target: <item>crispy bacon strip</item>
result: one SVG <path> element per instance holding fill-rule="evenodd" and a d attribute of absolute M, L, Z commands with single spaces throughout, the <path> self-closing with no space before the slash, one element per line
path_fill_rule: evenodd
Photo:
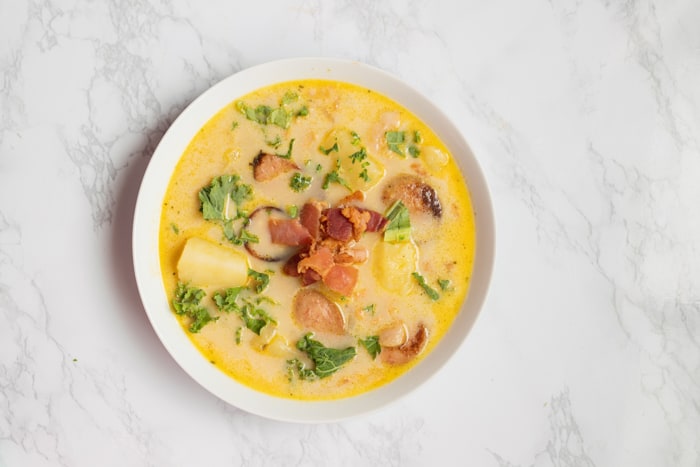
<path fill-rule="evenodd" d="M 349 220 L 352 225 L 352 236 L 354 240 L 358 241 L 363 233 L 367 230 L 367 225 L 371 217 L 370 213 L 365 210 L 358 209 L 357 207 L 351 206 L 346 206 L 341 209 L 341 212 L 344 217 Z"/>
<path fill-rule="evenodd" d="M 304 204 L 300 213 L 299 218 L 301 223 L 308 231 L 313 239 L 317 240 L 320 238 L 321 218 L 324 206 L 320 203 L 316 202 L 309 202 Z"/>
<path fill-rule="evenodd" d="M 323 282 L 328 288 L 346 296 L 351 295 L 357 281 L 359 272 L 357 268 L 351 266 L 339 264 L 334 264 L 322 278 Z"/>
<path fill-rule="evenodd" d="M 309 245 L 312 241 L 312 237 L 308 230 L 300 223 L 298 219 L 286 219 L 270 218 L 268 221 L 268 226 L 272 243 L 291 246 L 296 246 Z"/>
<path fill-rule="evenodd" d="M 324 211 L 324 215 L 326 219 L 325 226 L 325 233 L 332 238 L 344 242 L 350 241 L 353 237 L 353 225 L 348 218 L 343 215 L 341 208 L 329 208 Z"/>
<path fill-rule="evenodd" d="M 320 247 L 299 261 L 297 269 L 299 273 L 303 275 L 308 269 L 310 269 L 316 272 L 322 277 L 332 268 L 334 264 L 332 251 L 326 247 Z"/>

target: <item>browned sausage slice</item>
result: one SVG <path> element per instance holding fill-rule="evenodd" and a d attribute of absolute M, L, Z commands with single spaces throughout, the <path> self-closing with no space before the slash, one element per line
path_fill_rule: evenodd
<path fill-rule="evenodd" d="M 344 334 L 345 330 L 345 318 L 339 306 L 330 300 L 324 294 L 312 289 L 305 288 L 299 290 L 293 299 L 292 315 L 295 320 L 302 328 L 320 332 L 326 332 L 339 335 Z"/>
<path fill-rule="evenodd" d="M 425 182 L 421 177 L 410 174 L 399 174 L 389 181 L 382 192 L 382 201 L 389 206 L 400 199 L 410 212 L 422 212 L 431 214 L 436 218 L 440 218 L 442 214 L 442 207 L 440 201 L 434 188 Z"/>
<path fill-rule="evenodd" d="M 380 355 L 385 363 L 396 365 L 405 364 L 414 358 L 424 350 L 427 344 L 429 335 L 426 327 L 422 324 L 420 324 L 416 333 L 411 339 L 400 346 L 396 347 L 383 347 Z"/>

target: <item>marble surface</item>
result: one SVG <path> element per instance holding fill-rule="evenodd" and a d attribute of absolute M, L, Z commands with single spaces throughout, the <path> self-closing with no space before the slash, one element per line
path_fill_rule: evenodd
<path fill-rule="evenodd" d="M 274 465 L 677 466 L 700 466 L 700 4 L 696 0 L 650 1 L 370 1 L 143 1 L 1 1 L 0 10 L 0 466 Z M 230 74 L 265 61 L 298 56 L 323 56 L 356 59 L 392 72 L 430 97 L 456 122 L 481 162 L 493 195 L 497 226 L 497 256 L 490 297 L 468 340 L 441 373 L 414 393 L 379 412 L 337 424 L 296 425 L 262 419 L 228 406 L 200 387 L 177 366 L 154 334 L 137 295 L 130 257 L 130 234 L 136 192 L 151 154 L 170 123 L 201 92 Z"/>

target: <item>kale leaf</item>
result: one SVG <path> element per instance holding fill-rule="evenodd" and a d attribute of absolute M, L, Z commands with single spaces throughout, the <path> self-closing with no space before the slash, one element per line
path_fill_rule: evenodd
<path fill-rule="evenodd" d="M 356 353 L 355 347 L 349 347 L 342 349 L 338 349 L 326 347 L 320 342 L 313 339 L 313 333 L 308 333 L 296 343 L 296 347 L 307 354 L 314 364 L 314 369 L 306 369 L 302 363 L 295 359 L 287 363 L 295 367 L 301 379 L 313 379 L 309 376 L 313 374 L 316 378 L 324 378 L 329 376 L 337 371 L 345 364 L 355 357 Z"/>
<path fill-rule="evenodd" d="M 176 288 L 172 302 L 173 307 L 176 314 L 190 317 L 192 320 L 189 327 L 189 331 L 193 333 L 199 332 L 203 326 L 212 321 L 216 321 L 219 317 L 212 317 L 206 308 L 199 305 L 205 294 L 204 290 L 194 287 L 190 287 L 186 284 L 179 282 Z"/>
<path fill-rule="evenodd" d="M 379 336 L 369 336 L 364 339 L 358 339 L 358 341 L 367 351 L 374 360 L 377 355 L 381 353 L 381 347 L 379 343 Z"/>

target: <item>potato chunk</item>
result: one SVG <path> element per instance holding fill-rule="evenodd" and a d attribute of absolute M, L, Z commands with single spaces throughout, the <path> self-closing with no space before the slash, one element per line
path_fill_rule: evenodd
<path fill-rule="evenodd" d="M 214 286 L 219 287 L 235 287 L 244 285 L 247 281 L 248 265 L 247 256 L 240 252 L 197 237 L 191 237 L 186 243 L 177 265 L 178 276 L 181 281 L 202 287 Z"/>
<path fill-rule="evenodd" d="M 353 190 L 368 191 L 382 179 L 385 173 L 385 169 L 382 163 L 374 157 L 367 153 L 367 149 L 357 135 L 348 128 L 336 128 L 327 134 L 321 145 L 330 156 L 336 156 L 339 163 L 339 174 Z"/>
<path fill-rule="evenodd" d="M 379 284 L 387 290 L 395 293 L 404 295 L 413 292 L 415 285 L 415 281 L 411 279 L 411 274 L 417 270 L 418 254 L 418 250 L 414 243 L 410 242 L 392 243 L 381 241 L 375 246 L 372 254 L 373 262 L 373 272 Z"/>

